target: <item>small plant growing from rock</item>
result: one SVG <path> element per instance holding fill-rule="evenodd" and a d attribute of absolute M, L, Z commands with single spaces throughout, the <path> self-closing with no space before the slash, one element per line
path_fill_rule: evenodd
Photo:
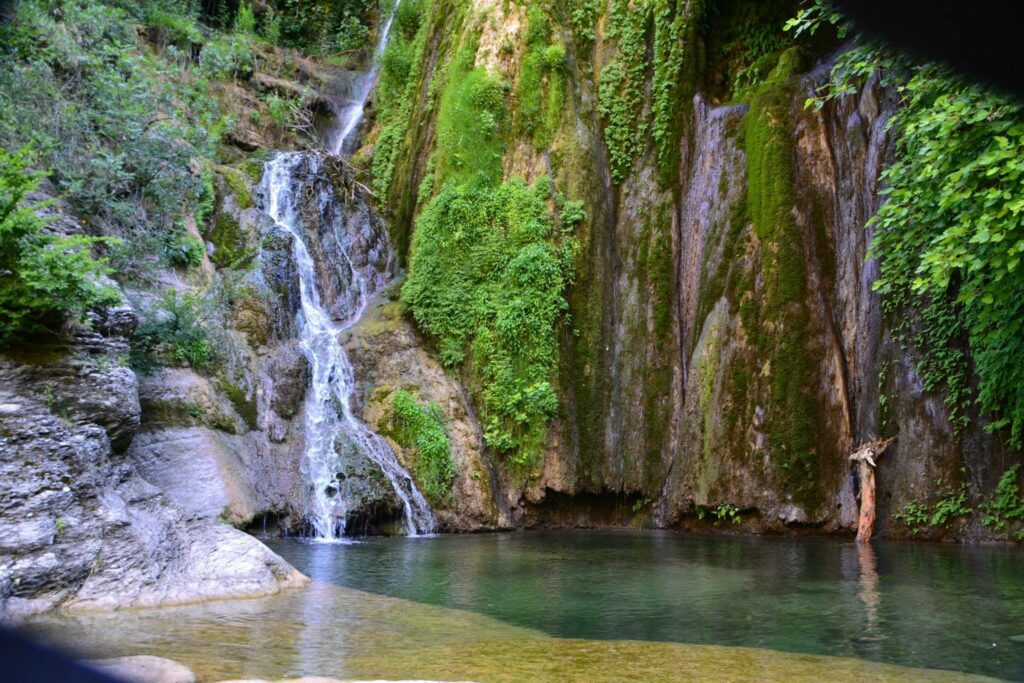
<path fill-rule="evenodd" d="M 713 515 L 720 521 L 727 521 L 733 524 L 737 524 L 741 521 L 741 517 L 739 508 L 730 504 L 722 504 L 717 506 L 713 512 Z"/>

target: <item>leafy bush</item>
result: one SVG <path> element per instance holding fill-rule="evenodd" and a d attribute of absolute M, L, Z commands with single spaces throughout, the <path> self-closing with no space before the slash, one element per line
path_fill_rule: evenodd
<path fill-rule="evenodd" d="M 238 77 L 248 77 L 253 71 L 255 64 L 255 54 L 252 47 L 251 36 L 243 34 L 217 34 L 206 42 L 200 55 L 200 65 L 203 74 L 211 78 L 222 79 L 230 79 Z"/>
<path fill-rule="evenodd" d="M 922 501 L 909 501 L 901 511 L 893 513 L 893 519 L 910 527 L 915 535 L 928 527 L 946 527 L 954 520 L 969 516 L 974 512 L 969 503 L 969 485 L 965 482 L 961 483 L 958 487 L 944 486 L 941 479 L 935 482 L 939 489 L 937 497 L 934 503 L 929 503 Z"/>
<path fill-rule="evenodd" d="M 371 10 L 377 8 L 377 3 L 365 0 L 270 0 L 269 5 L 272 10 L 272 19 L 277 22 L 278 44 L 303 50 L 309 54 L 325 54 L 355 50 L 370 44 L 369 26 L 366 20 Z"/>
<path fill-rule="evenodd" d="M 461 182 L 468 181 L 488 185 L 496 185 L 502 178 L 503 133 L 507 112 L 505 93 L 507 85 L 490 75 L 484 67 L 474 67 L 475 47 L 461 49 L 447 69 L 445 86 L 440 98 L 437 122 L 437 144 L 433 160 L 436 174 L 441 182 L 451 179 Z"/>
<path fill-rule="evenodd" d="M 297 102 L 290 98 L 284 97 L 276 93 L 265 95 L 263 99 L 268 108 L 272 120 L 275 125 L 279 127 L 286 127 L 292 120 L 298 107 Z"/>
<path fill-rule="evenodd" d="M 557 399 L 550 380 L 557 356 L 556 320 L 567 308 L 563 290 L 570 277 L 575 244 L 568 235 L 572 224 L 556 226 L 546 203 L 550 196 L 548 180 L 544 177 L 531 187 L 516 179 L 494 188 L 448 183 L 423 211 L 416 223 L 409 276 L 401 292 L 419 326 L 436 340 L 441 361 L 447 367 L 465 366 L 482 402 L 481 418 L 487 443 L 508 454 L 515 464 L 527 466 L 536 460 L 546 432 L 546 422 L 557 410 Z M 579 211 L 571 204 L 565 214 L 578 217 Z"/>
<path fill-rule="evenodd" d="M 205 253 L 205 247 L 202 241 L 190 235 L 185 234 L 174 237 L 165 248 L 165 255 L 169 263 L 175 266 L 186 268 L 196 268 L 202 264 Z"/>
<path fill-rule="evenodd" d="M 12 150 L 34 140 L 38 166 L 52 169 L 51 181 L 91 231 L 131 238 L 156 235 L 171 228 L 187 206 L 195 205 L 203 193 L 203 178 L 192 173 L 192 160 L 212 156 L 227 121 L 201 75 L 151 53 L 139 52 L 135 32 L 125 11 L 94 0 L 84 2 L 27 0 L 18 4 L 14 16 L 0 28 L 0 145 Z"/>
<path fill-rule="evenodd" d="M 395 438 L 400 445 L 413 451 L 415 455 L 413 470 L 416 480 L 425 496 L 433 505 L 442 505 L 451 501 L 451 487 L 455 477 L 455 471 L 451 456 L 450 440 L 446 430 L 446 423 L 440 408 L 435 404 L 423 405 L 407 392 L 399 389 L 392 396 L 392 407 L 394 411 L 396 427 Z"/>
<path fill-rule="evenodd" d="M 212 302 L 194 293 L 179 293 L 172 288 L 164 293 L 155 306 L 143 308 L 140 323 L 133 338 L 134 365 L 143 369 L 151 365 L 186 365 L 198 369 L 209 367 L 220 360 L 210 318 Z"/>
<path fill-rule="evenodd" d="M 0 148 L 0 346 L 6 346 L 20 336 L 52 329 L 64 317 L 79 318 L 90 308 L 113 305 L 120 301 L 119 292 L 104 279 L 111 271 L 104 259 L 94 259 L 91 253 L 93 246 L 110 240 L 79 235 L 60 237 L 43 232 L 49 221 L 36 214 L 43 205 L 26 203 L 26 195 L 38 187 L 42 175 L 29 172 L 27 153 L 24 149 L 11 155 Z"/>
<path fill-rule="evenodd" d="M 251 35 L 256 32 L 256 21 L 252 6 L 249 2 L 242 0 L 239 5 L 238 12 L 235 21 L 235 30 L 241 33 Z"/>
<path fill-rule="evenodd" d="M 1024 521 L 1024 495 L 1017 481 L 1021 466 L 1015 465 L 1007 470 L 1003 475 L 991 499 L 980 506 L 983 514 L 982 523 L 996 531 L 1006 531 L 1016 522 Z M 1024 541 L 1024 528 L 1019 528 L 1013 536 L 1017 541 Z"/>

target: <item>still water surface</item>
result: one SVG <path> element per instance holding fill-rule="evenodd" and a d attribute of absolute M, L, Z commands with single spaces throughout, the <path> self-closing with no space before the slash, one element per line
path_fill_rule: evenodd
<path fill-rule="evenodd" d="M 475 612 L 558 637 L 588 639 L 621 639 L 742 646 L 866 659 L 909 666 L 949 669 L 1024 680 L 1024 552 L 1014 547 L 949 546 L 926 543 L 881 543 L 862 549 L 852 543 L 821 539 L 804 540 L 593 531 L 376 539 L 339 549 L 289 541 L 271 544 L 276 551 L 312 577 L 372 593 Z"/>
<path fill-rule="evenodd" d="M 591 681 L 662 680 L 952 680 L 956 671 L 1024 681 L 1024 552 L 1017 548 L 882 543 L 868 549 L 835 540 L 804 540 L 597 531 L 374 539 L 346 545 L 280 540 L 268 544 L 314 580 L 308 588 L 259 599 L 71 617 L 44 617 L 33 626 L 37 633 L 88 656 L 151 654 L 174 658 L 196 669 L 201 681 L 319 675 L 346 678 L 427 678 L 486 681 L 565 680 Z"/>

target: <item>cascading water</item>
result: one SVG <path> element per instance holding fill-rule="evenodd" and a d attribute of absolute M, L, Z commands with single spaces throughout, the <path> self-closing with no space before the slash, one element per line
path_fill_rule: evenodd
<path fill-rule="evenodd" d="M 354 415 L 351 402 L 355 387 L 352 367 L 339 340 L 339 334 L 359 320 L 367 304 L 368 290 L 365 278 L 353 264 L 338 238 L 338 244 L 350 282 L 342 320 L 338 321 L 328 312 L 328 306 L 336 307 L 339 302 L 324 302 L 318 285 L 316 264 L 307 245 L 307 237 L 299 209 L 301 198 L 311 187 L 305 179 L 321 172 L 321 159 L 316 153 L 290 152 L 279 154 L 266 164 L 262 186 L 266 212 L 280 228 L 292 236 L 293 257 L 299 279 L 301 307 L 298 318 L 301 349 L 310 364 L 312 378 L 306 401 L 305 416 L 306 443 L 303 471 L 314 489 L 310 519 L 318 539 L 332 541 L 343 535 L 347 506 L 340 492 L 337 474 L 339 470 L 338 439 L 345 438 L 380 469 L 403 504 L 407 534 L 413 536 L 434 531 L 434 521 L 429 507 L 408 473 L 401 465 L 389 445 Z M 321 188 L 320 205 L 339 199 Z"/>
<path fill-rule="evenodd" d="M 337 124 L 327 140 L 327 148 L 335 155 L 341 154 L 363 118 L 366 104 L 379 76 L 380 68 L 380 58 L 387 45 L 390 32 L 400 1 L 396 0 L 395 4 L 387 19 L 381 28 L 380 35 L 374 51 L 371 69 L 357 80 L 353 99 L 335 112 Z"/>

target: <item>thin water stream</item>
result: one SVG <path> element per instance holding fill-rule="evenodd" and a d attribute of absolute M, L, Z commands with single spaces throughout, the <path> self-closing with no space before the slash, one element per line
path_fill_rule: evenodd
<path fill-rule="evenodd" d="M 379 76 L 381 66 L 380 59 L 388 43 L 391 28 L 401 0 L 397 0 L 381 28 L 370 68 L 357 82 L 354 98 L 346 104 L 338 108 L 335 114 L 338 123 L 327 139 L 327 148 L 335 155 L 351 152 L 350 146 L 359 125 L 363 119 L 367 103 Z"/>
<path fill-rule="evenodd" d="M 431 510 L 407 471 L 401 465 L 389 445 L 353 414 L 352 404 L 355 382 L 352 368 L 338 336 L 358 321 L 365 310 L 370 295 L 365 278 L 353 264 L 335 231 L 335 238 L 350 281 L 348 290 L 355 295 L 344 320 L 334 320 L 321 300 L 316 264 L 307 245 L 299 210 L 301 194 L 310 189 L 303 179 L 320 171 L 320 159 L 315 152 L 279 153 L 265 165 L 263 183 L 266 213 L 293 238 L 293 257 L 300 280 L 301 315 L 299 321 L 301 348 L 311 366 L 311 384 L 306 402 L 303 472 L 313 489 L 309 518 L 317 540 L 335 541 L 344 535 L 348 506 L 338 482 L 338 438 L 346 438 L 381 470 L 403 507 L 406 532 L 409 536 L 432 533 L 435 525 Z M 336 112 L 336 122 L 325 144 L 333 155 L 342 155 L 353 138 L 379 74 L 381 54 L 386 47 L 399 2 L 397 0 L 380 32 L 370 69 L 358 81 L 355 98 Z M 319 196 L 320 204 L 340 201 L 337 196 Z"/>
<path fill-rule="evenodd" d="M 352 406 L 355 381 L 351 364 L 339 339 L 341 333 L 359 320 L 367 304 L 368 293 L 365 279 L 339 244 L 339 250 L 345 261 L 351 301 L 346 302 L 344 319 L 335 321 L 322 299 L 315 262 L 305 241 L 318 232 L 305 230 L 299 208 L 302 194 L 311 190 L 305 178 L 319 174 L 320 157 L 315 153 L 280 153 L 266 164 L 263 181 L 264 209 L 280 228 L 292 236 L 293 259 L 299 279 L 301 307 L 298 323 L 302 351 L 310 363 L 311 379 L 305 406 L 305 452 L 302 469 L 313 490 L 309 518 L 318 539 L 332 542 L 343 535 L 348 506 L 337 480 L 339 468 L 338 439 L 345 438 L 380 469 L 403 506 L 406 530 L 409 536 L 433 532 L 434 522 L 429 506 L 385 440 L 367 427 L 353 412 Z M 319 198 L 320 203 L 338 201 L 335 196 L 328 194 Z"/>

